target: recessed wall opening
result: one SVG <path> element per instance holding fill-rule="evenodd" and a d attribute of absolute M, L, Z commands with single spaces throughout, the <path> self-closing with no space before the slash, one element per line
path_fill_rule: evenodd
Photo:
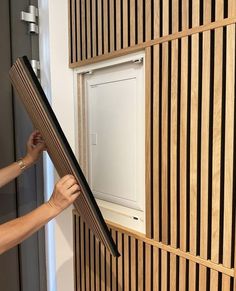
<path fill-rule="evenodd" d="M 141 232 L 145 233 L 145 110 L 144 53 L 139 53 L 81 68 L 75 71 L 75 87 L 77 105 L 76 114 L 78 129 L 77 153 L 80 163 L 87 178 L 90 186 L 105 219 L 122 225 Z"/>

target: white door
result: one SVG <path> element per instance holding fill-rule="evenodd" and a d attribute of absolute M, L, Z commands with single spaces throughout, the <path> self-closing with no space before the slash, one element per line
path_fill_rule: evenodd
<path fill-rule="evenodd" d="M 96 198 L 107 201 L 127 207 L 143 211 L 145 203 L 145 107 L 143 65 L 130 63 L 124 64 L 95 71 L 92 75 L 87 77 L 86 85 L 87 89 L 88 136 L 89 140 L 89 182 L 92 190 Z"/>

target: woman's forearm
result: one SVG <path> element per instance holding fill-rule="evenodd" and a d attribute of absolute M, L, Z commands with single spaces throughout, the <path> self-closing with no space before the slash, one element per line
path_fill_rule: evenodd
<path fill-rule="evenodd" d="M 18 218 L 4 224 L 0 225 L 0 254 L 15 246 L 20 243 L 42 227 L 46 223 L 53 218 L 60 212 L 51 207 L 49 203 L 45 203 L 30 213 Z"/>
<path fill-rule="evenodd" d="M 21 174 L 23 170 L 21 168 L 18 162 L 14 162 L 8 166 L 1 169 L 0 170 L 0 188 L 16 178 Z M 22 159 L 22 161 L 24 166 L 24 170 L 30 167 L 33 163 L 28 156 L 27 156 Z"/>
<path fill-rule="evenodd" d="M 18 163 L 16 162 L 14 163 L 13 163 L 8 166 L 1 169 L 0 170 L 0 188 L 8 183 L 20 175 L 22 171 Z"/>

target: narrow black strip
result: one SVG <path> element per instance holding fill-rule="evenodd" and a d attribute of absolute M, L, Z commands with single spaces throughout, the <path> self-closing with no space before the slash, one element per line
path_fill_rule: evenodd
<path fill-rule="evenodd" d="M 204 17 L 203 18 L 204 13 L 204 9 L 203 2 L 205 0 L 200 0 L 200 10 L 199 8 L 200 14 L 200 25 L 203 25 L 203 21 Z"/>
<path fill-rule="evenodd" d="M 79 43 L 80 47 L 80 57 L 81 61 L 83 59 L 82 56 L 83 56 L 82 49 L 82 34 L 83 36 L 82 29 L 82 12 L 81 14 L 82 10 L 82 7 L 81 0 L 77 0 L 79 1 L 80 11 L 80 32 L 79 30 L 80 36 L 80 45 Z"/>
<path fill-rule="evenodd" d="M 231 266 L 232 268 L 235 267 L 236 269 L 235 252 L 235 245 L 236 233 L 235 229 L 236 219 L 236 102 L 234 102 L 234 142 L 233 161 L 234 161 L 233 166 L 233 191 L 232 216 L 233 221 L 232 224 L 232 252 L 231 250 L 232 255 L 231 258 L 232 258 L 231 262 Z M 236 75 L 235 73 L 234 80 L 234 96 L 236 96 Z M 236 60 L 236 50 L 234 56 Z M 236 29 L 235 31 L 235 40 L 236 38 Z"/>
<path fill-rule="evenodd" d="M 90 12 L 89 10 L 90 16 L 90 37 L 91 53 L 91 57 L 94 57 L 93 52 L 93 48 L 95 44 L 93 44 L 93 22 L 97 20 L 93 19 L 92 4 L 91 0 L 89 0 L 90 2 Z"/>
<path fill-rule="evenodd" d="M 143 41 L 146 41 L 146 2 L 147 1 L 143 0 Z"/>
<path fill-rule="evenodd" d="M 179 24 L 178 22 L 179 27 L 178 30 L 181 31 L 182 29 L 182 1 L 180 1 L 182 0 L 178 1 L 178 18 Z"/>
<path fill-rule="evenodd" d="M 181 66 L 182 58 L 181 54 L 182 48 L 181 43 L 181 39 L 178 39 L 178 69 L 177 98 L 177 170 L 177 174 L 176 179 L 177 179 L 176 183 L 177 187 L 177 248 L 181 247 L 180 246 L 180 199 L 181 195 L 180 190 L 180 173 L 181 169 L 180 160 L 180 126 L 181 108 L 180 103 L 181 105 L 181 77 L 182 79 L 181 72 Z"/>
<path fill-rule="evenodd" d="M 212 157 L 213 137 L 213 108 L 214 88 L 214 64 L 215 50 L 214 52 L 215 38 L 214 31 L 211 31 L 210 54 L 210 95 L 209 126 L 209 164 L 208 169 L 209 167 L 209 171 L 208 198 L 208 248 L 208 252 L 207 250 L 209 260 L 211 257 L 211 241 L 212 221 Z"/>
<path fill-rule="evenodd" d="M 70 0 L 69 3 L 70 19 L 69 18 L 70 22 L 70 53 L 71 59 L 70 57 L 70 62 L 73 63 L 73 35 L 72 30 L 73 32 L 72 25 L 72 1 Z"/>
<path fill-rule="evenodd" d="M 224 235 L 223 237 L 224 231 L 224 195 L 225 195 L 224 191 L 224 187 L 225 181 L 224 182 L 225 164 L 225 158 L 224 160 L 225 154 L 225 142 L 225 132 L 226 104 L 226 69 L 227 71 L 226 64 L 226 60 L 227 50 L 226 46 L 227 42 L 226 35 L 226 27 L 224 27 L 223 30 L 223 55 L 218 57 L 223 57 L 222 72 L 222 109 L 221 116 L 222 114 L 221 133 L 221 165 L 220 170 L 221 168 L 220 179 L 220 228 L 219 249 L 219 263 L 223 263 Z"/>
<path fill-rule="evenodd" d="M 170 289 L 170 254 L 171 253 L 167 252 L 167 275 L 166 273 L 167 279 L 167 291 L 173 291 L 171 290 Z"/>
<path fill-rule="evenodd" d="M 156 0 L 151 0 L 151 39 L 154 39 L 154 1 Z"/>
<path fill-rule="evenodd" d="M 103 13 L 104 9 L 103 11 L 104 7 L 103 0 L 101 0 L 101 15 L 102 29 L 102 54 L 104 54 L 104 11 Z"/>
<path fill-rule="evenodd" d="M 138 42 L 138 20 L 139 22 L 138 17 L 138 3 L 137 1 L 139 0 L 135 0 L 135 44 L 139 43 Z"/>
<path fill-rule="evenodd" d="M 227 18 L 228 16 L 228 0 L 224 0 L 223 4 L 224 2 L 224 16 L 222 17 Z"/>
<path fill-rule="evenodd" d="M 88 44 L 87 37 L 88 33 L 87 28 L 87 9 L 86 0 L 84 3 L 85 19 L 85 22 L 82 24 L 85 25 L 85 58 L 88 59 Z"/>
<path fill-rule="evenodd" d="M 222 291 L 222 273 L 219 272 L 218 281 L 218 291 Z"/>
<path fill-rule="evenodd" d="M 186 169 L 187 173 L 186 174 L 187 185 L 187 190 L 186 201 L 187 205 L 186 210 L 187 208 L 186 219 L 186 229 L 187 233 L 186 240 L 186 247 L 187 251 L 189 251 L 190 243 L 190 198 L 191 195 L 190 190 L 190 137 L 191 131 L 190 133 L 191 121 L 191 72 L 192 52 L 192 40 L 190 35 L 188 38 L 188 77 L 187 75 L 188 81 L 188 86 L 187 90 L 188 94 L 187 107 L 187 165 Z"/>
<path fill-rule="evenodd" d="M 160 37 L 164 36 L 163 35 L 163 1 L 166 1 L 164 0 L 160 0 Z"/>
<path fill-rule="evenodd" d="M 95 3 L 95 8 L 96 14 L 95 12 L 96 18 L 95 20 L 96 24 L 96 45 L 95 43 L 96 47 L 96 53 L 98 56 L 98 45 L 99 41 L 98 34 L 98 5 L 96 0 Z"/>
<path fill-rule="evenodd" d="M 78 32 L 77 27 L 77 18 L 78 20 L 77 13 L 77 1 L 74 1 L 75 9 L 74 7 L 75 12 L 75 16 L 74 19 L 75 23 L 74 26 L 75 34 L 75 38 L 73 42 L 76 44 L 75 53 L 76 54 L 75 57 L 77 63 L 78 61 L 78 51 L 77 36 Z"/>
<path fill-rule="evenodd" d="M 169 0 L 169 18 L 168 16 L 169 20 L 169 34 L 172 34 L 172 0 Z M 166 1 L 168 0 L 164 0 Z"/>
<path fill-rule="evenodd" d="M 202 118 L 202 85 L 203 55 L 203 35 L 201 32 L 199 35 L 199 57 L 198 64 L 199 68 L 198 75 L 198 84 L 199 88 L 198 93 L 198 126 L 197 147 L 197 231 L 196 235 L 197 239 L 196 246 L 196 254 L 200 256 L 200 239 L 201 211 L 201 140 Z"/>
<path fill-rule="evenodd" d="M 114 0 L 114 50 L 118 49 L 117 48 L 117 44 L 116 37 L 117 32 L 116 21 L 117 17 L 116 12 L 117 14 L 116 7 L 116 0 Z"/>
<path fill-rule="evenodd" d="M 107 19 L 108 17 L 107 22 L 107 26 L 108 26 L 107 28 L 108 34 L 107 38 L 108 36 L 108 52 L 110 52 L 110 46 L 111 48 L 110 43 L 110 32 L 111 34 L 110 27 L 110 21 L 112 21 L 110 18 L 110 2 L 111 1 L 107 0 Z"/>
<path fill-rule="evenodd" d="M 200 290 L 199 289 L 199 264 L 196 264 L 196 276 L 195 287 L 195 291 L 202 291 Z"/>
<path fill-rule="evenodd" d="M 120 33 L 121 41 L 121 50 L 123 47 L 123 1 L 121 0 L 120 3 L 120 23 L 121 29 Z"/>
<path fill-rule="evenodd" d="M 215 0 L 212 0 L 211 5 L 211 21 L 214 22 L 215 20 L 215 15 L 216 15 L 215 11 L 216 7 Z"/>
<path fill-rule="evenodd" d="M 193 14 L 192 5 L 192 1 L 196 1 L 194 0 L 189 0 L 189 28 L 192 28 L 192 12 Z"/>
<path fill-rule="evenodd" d="M 127 7 L 128 5 L 127 9 L 127 13 L 128 17 L 127 21 L 128 29 L 128 47 L 130 47 L 130 19 L 131 21 L 130 14 L 130 8 L 131 10 L 130 4 L 130 0 L 127 1 Z"/>
<path fill-rule="evenodd" d="M 162 194 L 162 173 L 161 169 L 162 161 L 162 135 L 161 131 L 162 125 L 162 101 L 162 44 L 160 44 L 159 49 L 159 93 L 160 91 L 159 100 L 159 194 L 158 192 L 159 198 L 159 236 L 161 242 L 162 240 Z"/>

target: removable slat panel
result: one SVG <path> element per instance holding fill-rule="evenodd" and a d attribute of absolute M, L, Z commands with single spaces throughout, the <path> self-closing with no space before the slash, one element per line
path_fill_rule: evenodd
<path fill-rule="evenodd" d="M 10 77 L 13 85 L 17 91 L 20 98 L 30 116 L 34 125 L 41 133 L 47 145 L 48 152 L 58 172 L 61 177 L 67 174 L 73 174 L 81 187 L 81 193 L 78 198 L 74 203 L 77 210 L 79 211 L 83 218 L 99 239 L 111 252 L 111 253 L 117 257 L 118 253 L 109 231 L 103 219 L 92 193 L 69 145 L 55 116 L 39 83 L 37 78 L 34 73 L 27 58 L 23 57 L 16 60 L 10 71 Z"/>

